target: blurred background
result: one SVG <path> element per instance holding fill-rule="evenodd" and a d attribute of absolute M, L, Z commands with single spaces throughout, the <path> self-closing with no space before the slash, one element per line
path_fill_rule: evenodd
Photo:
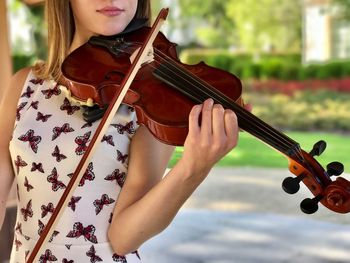
<path fill-rule="evenodd" d="M 170 7 L 170 16 L 162 29 L 170 41 L 178 44 L 179 57 L 184 64 L 195 64 L 201 61 L 235 74 L 243 81 L 243 99 L 252 104 L 254 114 L 300 143 L 304 151 L 310 151 L 315 143 L 320 140 L 327 141 L 328 148 L 317 160 L 324 166 L 333 161 L 340 161 L 345 167 L 344 177 L 348 176 L 350 167 L 350 0 L 205 0 L 152 0 L 154 18 L 161 7 Z M 281 190 L 280 184 L 289 173 L 287 159 L 246 133 L 242 132 L 238 146 L 216 165 L 212 173 L 179 213 L 179 221 L 175 221 L 175 227 L 186 226 L 187 219 L 201 220 L 201 212 L 208 219 L 203 224 L 226 232 L 235 228 L 235 221 L 227 221 L 227 228 L 223 229 L 222 218 L 237 219 L 245 221 L 254 218 L 260 222 L 270 223 L 270 228 L 258 228 L 268 236 L 280 221 L 298 223 L 301 240 L 308 229 L 320 227 L 320 232 L 311 238 L 327 240 L 330 225 L 350 233 L 348 216 L 334 213 L 322 207 L 316 214 L 307 216 L 300 212 L 299 204 L 302 199 L 312 195 L 304 188 L 295 196 L 288 195 Z M 3 87 L 8 84 L 11 75 L 19 69 L 46 57 L 46 31 L 42 0 L 2 0 L 0 4 L 0 78 L 3 84 L 0 88 L 0 97 Z M 204 256 L 216 262 L 264 262 L 249 253 L 236 260 L 229 260 L 239 253 L 237 241 L 227 240 L 228 251 L 216 253 L 212 242 L 210 256 L 205 253 L 206 248 L 199 230 L 191 240 L 198 241 L 195 252 L 184 255 L 174 248 L 188 236 L 185 230 L 181 238 L 173 227 L 145 248 L 146 262 L 210 262 L 200 258 Z M 329 239 L 330 243 L 340 242 L 345 248 L 315 256 L 297 247 L 293 247 L 294 257 L 276 257 L 277 261 L 270 260 L 265 262 L 309 262 L 313 258 L 320 262 L 349 262 L 350 254 L 345 247 L 350 244 L 350 239 L 344 235 L 336 239 Z M 16 207 L 13 192 L 8 203 L 7 217 L 0 238 L 0 263 L 6 262 L 11 244 Z M 288 249 L 276 245 L 289 236 L 276 235 L 274 242 L 264 242 L 264 250 L 279 251 L 286 256 Z M 169 168 L 175 164 L 182 154 L 182 148 L 178 147 L 172 158 Z M 256 239 L 245 238 L 246 245 L 258 249 Z M 274 231 L 285 232 L 292 227 L 287 223 Z M 167 248 L 163 248 L 163 239 L 174 238 Z M 164 261 L 158 261 L 154 254 L 164 253 Z M 247 228 L 248 233 L 256 234 L 256 228 Z M 300 240 L 296 238 L 289 241 L 295 245 Z M 170 259 L 168 252 L 177 259 Z"/>

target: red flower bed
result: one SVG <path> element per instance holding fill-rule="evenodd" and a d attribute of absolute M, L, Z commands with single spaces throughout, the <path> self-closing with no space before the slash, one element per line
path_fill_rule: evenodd
<path fill-rule="evenodd" d="M 350 92 L 350 77 L 339 79 L 320 80 L 316 79 L 312 80 L 296 81 L 283 81 L 276 79 L 272 79 L 263 81 L 259 80 L 255 80 L 250 83 L 252 89 L 256 91 L 265 91 L 280 92 L 288 94 L 292 94 L 296 91 L 305 90 L 316 90 L 327 89 L 335 91 L 344 92 Z"/>

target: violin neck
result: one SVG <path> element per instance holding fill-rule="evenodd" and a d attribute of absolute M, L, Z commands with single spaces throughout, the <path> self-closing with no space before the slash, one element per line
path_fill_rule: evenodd
<path fill-rule="evenodd" d="M 211 98 L 213 99 L 215 103 L 221 104 L 224 108 L 233 110 L 237 116 L 239 127 L 267 144 L 271 147 L 283 154 L 290 157 L 291 157 L 301 150 L 299 144 L 284 134 L 263 121 L 241 106 L 221 92 L 199 78 L 175 62 L 171 61 L 167 61 L 155 69 L 153 74 L 158 78 L 193 100 L 197 103 L 203 103 L 206 99 Z M 181 77 L 173 78 L 174 75 Z"/>

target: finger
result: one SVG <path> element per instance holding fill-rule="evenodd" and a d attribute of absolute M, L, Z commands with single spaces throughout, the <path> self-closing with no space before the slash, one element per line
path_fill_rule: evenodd
<path fill-rule="evenodd" d="M 236 146 L 238 139 L 238 132 L 239 130 L 237 118 L 236 114 L 231 110 L 227 109 L 226 111 L 225 109 L 224 121 L 225 119 L 225 130 L 227 138 L 229 142 L 229 148 Z"/>
<path fill-rule="evenodd" d="M 213 129 L 213 134 L 217 139 L 225 137 L 226 139 L 225 122 L 224 118 L 225 112 L 225 111 L 221 104 L 215 104 L 213 108 L 213 121 L 212 125 Z"/>
<path fill-rule="evenodd" d="M 243 105 L 245 106 L 244 107 L 247 111 L 252 112 L 252 107 L 253 109 L 252 104 L 248 103 Z"/>
<path fill-rule="evenodd" d="M 211 136 L 212 132 L 212 115 L 213 99 L 208 99 L 204 102 L 203 106 L 202 111 L 201 133 L 202 135 L 207 136 Z"/>
<path fill-rule="evenodd" d="M 203 105 L 201 104 L 199 105 L 197 105 L 193 106 L 189 115 L 189 134 L 197 134 L 200 132 L 199 121 L 199 117 L 202 110 Z"/>

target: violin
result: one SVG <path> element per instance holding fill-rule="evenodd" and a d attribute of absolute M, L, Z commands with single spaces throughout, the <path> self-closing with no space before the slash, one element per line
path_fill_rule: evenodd
<path fill-rule="evenodd" d="M 312 214 L 318 210 L 318 203 L 322 203 L 326 208 L 339 213 L 348 213 L 350 209 L 350 182 L 339 176 L 334 182 L 330 177 L 340 175 L 344 169 L 343 165 L 338 162 L 331 162 L 325 170 L 313 157 L 322 154 L 327 144 L 323 141 L 316 143 L 310 152 L 304 151 L 297 142 L 263 121 L 243 107 L 242 86 L 240 79 L 236 76 L 223 70 L 209 66 L 202 62 L 196 65 L 187 65 L 179 61 L 176 50 L 176 44 L 169 41 L 159 30 L 161 22 L 165 20 L 169 9 L 163 9 L 158 16 L 152 28 L 142 27 L 134 31 L 122 33 L 112 37 L 92 37 L 88 42 L 72 52 L 65 60 L 62 65 L 62 71 L 67 89 L 67 96 L 92 108 L 85 116 L 87 121 L 93 121 L 103 116 L 99 126 L 55 210 L 30 257 L 28 263 L 33 261 L 43 243 L 47 240 L 53 230 L 53 226 L 62 210 L 67 204 L 75 188 L 87 167 L 88 160 L 93 154 L 94 145 L 100 141 L 113 116 L 121 103 L 129 105 L 135 109 L 139 124 L 145 125 L 156 138 L 165 143 L 177 146 L 183 145 L 188 132 L 188 116 L 193 106 L 210 98 L 227 109 L 233 110 L 237 115 L 239 127 L 265 143 L 285 156 L 289 162 L 289 170 L 296 176 L 286 178 L 281 185 L 288 194 L 294 194 L 299 190 L 301 181 L 310 191 L 314 197 L 303 200 L 300 205 L 302 211 L 308 214 Z"/>
<path fill-rule="evenodd" d="M 340 213 L 346 213 L 350 211 L 350 183 L 340 176 L 333 182 L 330 176 L 339 176 L 345 168 L 338 162 L 329 163 L 326 170 L 313 158 L 323 153 L 327 145 L 323 140 L 315 144 L 313 149 L 308 153 L 300 148 L 298 143 L 281 132 L 272 127 L 242 107 L 242 84 L 238 77 L 230 73 L 217 68 L 211 67 L 202 62 L 196 65 L 187 65 L 179 61 L 176 51 L 176 45 L 168 40 L 160 32 L 153 43 L 153 50 L 149 60 L 145 62 L 139 70 L 125 97 L 123 102 L 135 108 L 139 123 L 145 125 L 156 138 L 165 143 L 182 147 L 188 131 L 188 116 L 191 109 L 195 104 L 202 103 L 210 97 L 217 103 L 228 109 L 232 109 L 237 115 L 239 127 L 262 141 L 288 158 L 289 162 L 289 169 L 296 177 L 288 177 L 283 181 L 282 186 L 287 193 L 293 194 L 298 191 L 300 182 L 304 183 L 314 195 L 313 199 L 307 198 L 301 204 L 301 210 L 309 214 L 317 211 L 319 201 L 330 210 Z M 150 28 L 142 27 L 136 31 L 111 38 L 93 37 L 85 44 L 74 51 L 67 57 L 62 66 L 62 72 L 67 81 L 67 85 L 74 99 L 91 104 L 92 101 L 102 109 L 109 104 L 114 93 L 118 90 L 127 70 L 130 66 L 131 62 L 130 58 L 141 46 L 149 32 Z"/>

